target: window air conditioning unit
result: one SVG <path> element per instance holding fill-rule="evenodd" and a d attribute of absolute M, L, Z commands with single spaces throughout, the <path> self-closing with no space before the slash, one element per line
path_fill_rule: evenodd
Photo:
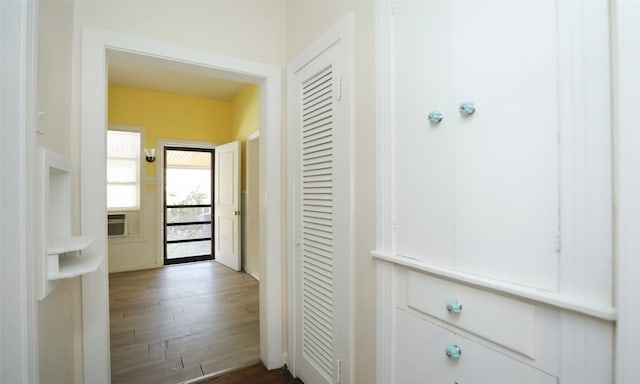
<path fill-rule="evenodd" d="M 117 236 L 127 236 L 127 221 L 126 214 L 108 214 L 108 237 Z"/>

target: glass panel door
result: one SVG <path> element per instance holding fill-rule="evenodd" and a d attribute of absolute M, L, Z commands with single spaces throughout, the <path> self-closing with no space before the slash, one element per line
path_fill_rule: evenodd
<path fill-rule="evenodd" d="M 202 149 L 178 147 L 165 147 L 164 154 L 165 163 L 164 176 L 165 225 L 164 238 L 164 264 L 168 264 L 213 259 L 212 221 L 213 215 L 212 197 L 213 185 L 213 149 Z"/>

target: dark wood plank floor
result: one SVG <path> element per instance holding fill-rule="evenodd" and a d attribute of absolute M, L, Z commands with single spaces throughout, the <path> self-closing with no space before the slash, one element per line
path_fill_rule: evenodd
<path fill-rule="evenodd" d="M 170 266 L 151 270 L 110 274 L 110 289 L 111 363 L 113 384 L 173 384 L 234 367 L 242 367 L 259 361 L 259 303 L 258 282 L 247 274 L 236 272 L 212 261 Z"/>
<path fill-rule="evenodd" d="M 302 384 L 302 381 L 296 378 L 292 378 L 291 374 L 284 368 L 271 371 L 267 371 L 263 364 L 259 364 L 250 367 L 235 371 L 207 381 L 201 382 L 203 384 L 278 384 Z"/>

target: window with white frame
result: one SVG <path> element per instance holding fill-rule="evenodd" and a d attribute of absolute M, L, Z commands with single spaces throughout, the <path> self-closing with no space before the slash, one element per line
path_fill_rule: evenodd
<path fill-rule="evenodd" d="M 109 211 L 122 210 L 139 210 L 140 204 L 141 132 L 127 131 L 109 130 L 107 133 L 107 207 Z"/>

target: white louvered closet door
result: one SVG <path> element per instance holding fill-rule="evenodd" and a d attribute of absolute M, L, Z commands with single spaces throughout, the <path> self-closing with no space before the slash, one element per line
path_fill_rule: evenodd
<path fill-rule="evenodd" d="M 295 174 L 295 233 L 296 237 L 295 264 L 295 299 L 294 318 L 296 333 L 295 373 L 306 383 L 311 384 L 347 382 L 342 380 L 343 358 L 348 347 L 348 304 L 349 296 L 348 281 L 350 250 L 350 236 L 348 126 L 341 109 L 345 108 L 341 100 L 342 79 L 340 75 L 339 48 L 339 44 L 332 46 L 306 64 L 294 74 L 295 84 L 293 88 L 296 119 L 291 129 L 296 131 L 293 136 L 296 155 Z"/>

